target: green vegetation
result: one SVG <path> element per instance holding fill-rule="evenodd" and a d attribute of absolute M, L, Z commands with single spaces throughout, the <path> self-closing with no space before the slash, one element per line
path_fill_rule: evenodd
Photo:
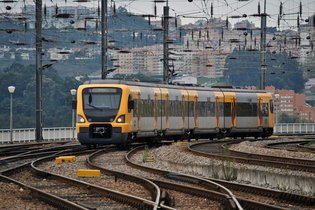
<path fill-rule="evenodd" d="M 278 89 L 290 89 L 296 92 L 300 92 L 304 89 L 304 85 L 305 81 L 303 77 L 303 72 L 300 67 L 296 59 L 292 59 L 288 53 L 284 52 L 276 53 L 272 53 L 268 51 L 266 55 L 266 87 L 271 85 Z M 260 55 L 259 51 L 234 50 L 226 59 L 225 69 L 226 67 L 225 76 L 226 81 L 232 85 L 237 86 L 254 86 L 259 87 L 260 81 Z"/>
<path fill-rule="evenodd" d="M 289 115 L 285 113 L 281 113 L 280 115 L 279 113 L 278 120 L 277 118 L 279 124 L 280 123 L 311 123 L 311 121 L 303 119 L 302 120 L 299 116 L 295 115 Z"/>
<path fill-rule="evenodd" d="M 16 63 L 5 69 L 0 69 L 0 90 L 1 94 L 0 103 L 0 128 L 9 128 L 10 96 L 7 88 L 12 85 L 16 87 L 13 97 L 13 128 L 24 128 L 35 127 L 35 112 L 36 104 L 35 97 L 36 99 L 35 65 L 24 66 Z M 43 84 L 42 82 L 43 90 L 43 127 L 59 126 L 71 126 L 71 99 L 70 89 L 77 88 L 80 83 L 72 78 L 61 78 L 53 68 L 46 68 L 43 73 Z"/>

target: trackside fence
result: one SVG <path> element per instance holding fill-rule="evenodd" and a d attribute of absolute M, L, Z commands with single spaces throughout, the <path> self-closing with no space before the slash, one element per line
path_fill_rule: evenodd
<path fill-rule="evenodd" d="M 56 141 L 69 140 L 76 139 L 76 132 L 70 127 L 54 127 L 52 128 L 43 128 L 42 130 L 43 136 L 43 140 L 41 141 Z M 35 128 L 24 128 L 22 129 L 13 129 L 12 132 L 12 139 L 13 143 L 18 143 L 31 142 L 35 141 Z M 0 129 L 0 144 L 10 143 L 10 129 Z"/>
<path fill-rule="evenodd" d="M 274 131 L 274 135 L 306 135 L 315 134 L 315 123 L 282 123 L 280 124 L 275 124 Z M 54 141 L 69 140 L 76 139 L 76 134 L 75 130 L 71 127 L 53 127 L 51 128 L 43 128 L 43 141 Z M 13 143 L 19 143 L 30 142 L 35 141 L 35 128 L 25 128 L 21 129 L 12 129 L 12 139 Z M 0 129 L 0 144 L 10 143 L 10 129 Z"/>
<path fill-rule="evenodd" d="M 274 134 L 277 135 L 308 135 L 315 134 L 315 123 L 283 123 L 279 124 L 275 124 L 274 130 Z"/>

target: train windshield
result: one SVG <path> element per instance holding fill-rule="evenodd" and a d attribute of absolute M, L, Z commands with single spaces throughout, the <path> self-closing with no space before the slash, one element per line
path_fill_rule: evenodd
<path fill-rule="evenodd" d="M 116 116 L 118 112 L 120 104 L 122 92 L 122 90 L 118 88 L 87 88 L 83 90 L 83 108 L 86 115 L 89 121 L 112 121 Z"/>

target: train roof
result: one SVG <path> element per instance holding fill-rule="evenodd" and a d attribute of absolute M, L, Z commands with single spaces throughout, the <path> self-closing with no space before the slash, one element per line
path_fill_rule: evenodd
<path fill-rule="evenodd" d="M 198 90 L 220 91 L 229 92 L 247 92 L 254 93 L 252 92 L 259 93 L 267 93 L 266 91 L 262 90 L 257 90 L 241 89 L 230 86 L 231 87 L 223 86 L 225 87 L 216 86 L 212 88 L 208 87 L 196 86 L 174 85 L 176 84 L 169 85 L 171 84 L 154 83 L 142 82 L 134 81 L 118 80 L 114 80 L 106 79 L 104 80 L 90 80 L 85 82 L 84 84 L 120 84 L 134 86 L 147 87 L 151 87 L 168 88 L 179 89 Z"/>

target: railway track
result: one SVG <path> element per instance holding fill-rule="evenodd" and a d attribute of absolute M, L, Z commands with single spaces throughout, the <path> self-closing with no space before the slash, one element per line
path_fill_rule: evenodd
<path fill-rule="evenodd" d="M 267 198 L 272 198 L 281 205 L 285 205 L 288 204 L 293 205 L 297 205 L 297 208 L 302 206 L 304 210 L 308 208 L 313 209 L 315 206 L 315 197 L 309 196 L 300 195 L 276 190 L 272 190 L 264 188 L 251 186 L 249 185 L 245 185 L 214 179 L 219 183 L 225 186 L 230 189 L 236 194 L 244 192 L 251 194 L 259 195 L 269 197 Z M 235 155 L 239 154 L 232 151 L 227 151 L 227 147 L 221 146 L 227 143 L 223 142 L 198 142 L 198 143 L 188 146 L 189 151 L 196 155 L 205 157 L 210 158 L 216 158 L 222 160 L 232 160 L 237 162 L 254 164 L 258 163 L 259 166 L 263 161 L 264 165 L 268 166 L 269 161 L 266 161 L 258 159 L 256 163 L 256 159 L 250 158 L 247 161 L 245 157 L 239 157 Z M 210 145 L 212 146 L 205 146 Z M 273 164 L 273 162 L 270 163 Z M 305 166 L 308 167 L 308 165 Z"/>
<path fill-rule="evenodd" d="M 235 209 L 236 206 L 231 198 L 225 194 L 221 193 L 216 190 L 205 190 L 210 186 L 206 186 L 201 187 L 199 183 L 190 182 L 194 178 L 190 177 L 189 184 L 186 180 L 170 176 L 168 177 L 164 177 L 157 173 L 150 173 L 141 169 L 135 169 L 134 167 L 126 166 L 125 152 L 110 153 L 110 156 L 103 152 L 98 152 L 89 160 L 93 165 L 97 165 L 98 168 L 105 168 L 106 171 L 109 170 L 111 174 L 114 174 L 118 177 L 128 178 L 134 179 L 135 176 L 140 177 L 145 177 L 158 185 L 161 189 L 160 207 L 166 209 L 189 209 L 193 208 L 202 209 L 222 209 L 223 205 L 227 209 Z M 219 187 L 216 185 L 211 187 L 214 188 Z M 210 185 L 210 181 L 206 181 Z M 157 184 L 156 181 L 160 181 Z"/>
<path fill-rule="evenodd" d="M 215 182 L 231 190 L 240 204 L 244 209 L 290 209 L 289 206 L 291 206 L 286 199 L 278 199 L 274 202 L 274 205 L 265 202 L 272 200 L 274 195 L 270 193 L 273 190 L 265 190 L 265 191 L 261 188 L 257 188 L 254 191 L 254 187 L 248 186 L 244 187 L 244 185 L 233 184 L 229 182 L 219 181 L 221 180 L 210 179 L 210 181 Z M 152 173 L 156 174 L 158 173 L 165 177 L 176 177 L 176 179 L 180 179 L 192 182 L 196 182 L 200 185 L 209 186 L 209 184 L 205 182 L 199 181 L 202 180 L 199 176 L 197 179 L 190 178 L 188 174 L 188 176 L 181 174 L 175 172 L 175 173 L 166 170 L 158 169 L 151 167 L 144 166 L 140 164 L 135 163 L 129 160 L 133 154 L 132 153 L 128 155 L 128 159 L 129 159 L 128 163 L 133 165 L 134 167 L 141 168 L 141 170 L 146 170 Z M 301 196 L 305 199 L 297 199 L 300 204 L 308 199 Z M 253 194 L 259 196 L 259 199 L 253 198 Z M 307 200 L 309 203 L 314 201 Z M 247 196 L 245 192 L 248 192 Z M 282 198 L 285 196 L 279 196 Z"/>
<path fill-rule="evenodd" d="M 315 173 L 315 161 L 311 160 L 295 158 L 290 158 L 275 156 L 256 154 L 231 150 L 228 149 L 228 144 L 233 144 L 238 142 L 228 141 L 225 142 L 219 141 L 217 142 L 204 142 L 196 143 L 195 145 L 191 145 L 188 149 L 193 153 L 200 156 L 209 157 L 224 160 L 229 160 L 233 159 L 233 161 L 240 163 L 249 164 L 253 164 L 258 165 L 278 168 L 285 169 L 303 171 L 308 172 Z M 212 146 L 206 146 L 210 144 Z"/>
<path fill-rule="evenodd" d="M 266 148 L 277 149 L 282 149 L 294 152 L 304 152 L 315 153 L 315 144 L 310 144 L 315 141 L 313 140 L 302 140 L 298 141 L 280 142 L 274 143 L 270 143 L 266 145 Z M 312 145 L 314 146 L 311 146 Z"/>
<path fill-rule="evenodd" d="M 31 153 L 35 151 L 42 151 L 46 149 L 52 151 L 54 147 L 55 148 L 65 149 L 66 147 L 70 147 L 74 146 L 70 144 L 68 145 L 69 141 L 63 141 L 59 142 L 48 142 L 34 143 L 16 144 L 0 145 L 0 158 L 3 158 L 12 156 L 17 155 L 21 155 Z"/>
<path fill-rule="evenodd" d="M 154 209 L 154 202 L 147 201 L 134 196 L 129 195 L 88 183 L 63 176 L 47 172 L 40 169 L 37 166 L 55 157 L 55 155 L 51 155 L 51 156 L 39 159 L 31 163 L 27 163 L 2 171 L 1 175 L 1 179 L 8 182 L 12 182 L 32 192 L 32 194 L 49 203 L 51 203 L 58 208 L 65 209 L 63 208 L 72 209 L 106 209 L 110 208 L 147 209 Z"/>

